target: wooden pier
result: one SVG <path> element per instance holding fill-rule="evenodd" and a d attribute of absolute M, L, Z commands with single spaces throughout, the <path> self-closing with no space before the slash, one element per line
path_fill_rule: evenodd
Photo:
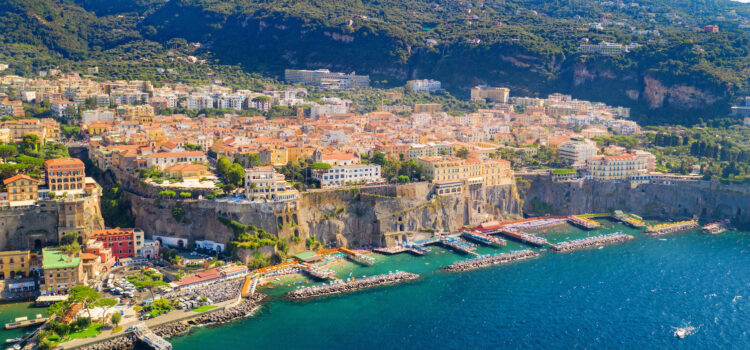
<path fill-rule="evenodd" d="M 168 341 L 152 332 L 145 324 L 141 322 L 135 325 L 133 329 L 134 333 L 138 339 L 146 344 L 155 350 L 172 350 L 172 345 Z"/>
<path fill-rule="evenodd" d="M 5 329 L 9 329 L 7 330 L 33 326 L 45 323 L 49 320 L 49 318 L 43 317 L 41 318 L 37 318 L 35 319 L 18 321 L 5 324 Z"/>

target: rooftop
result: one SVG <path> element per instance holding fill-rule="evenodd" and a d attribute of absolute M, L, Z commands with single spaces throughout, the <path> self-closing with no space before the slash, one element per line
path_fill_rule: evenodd
<path fill-rule="evenodd" d="M 51 269 L 68 268 L 77 267 L 80 263 L 81 259 L 78 257 L 73 257 L 69 256 L 61 251 L 57 249 L 43 249 L 42 253 L 43 257 L 43 269 Z"/>

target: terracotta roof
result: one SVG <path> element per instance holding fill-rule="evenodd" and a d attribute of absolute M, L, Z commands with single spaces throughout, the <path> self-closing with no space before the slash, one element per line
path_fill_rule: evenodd
<path fill-rule="evenodd" d="M 80 160 L 75 158 L 60 158 L 58 159 L 52 159 L 45 161 L 44 165 L 46 168 L 52 166 L 79 166 L 83 167 L 84 163 Z"/>
<path fill-rule="evenodd" d="M 202 152 L 175 152 L 171 153 L 163 153 L 153 154 L 149 156 L 152 158 L 164 158 L 179 157 L 200 156 L 204 156 L 206 155 Z"/>
<path fill-rule="evenodd" d="M 208 168 L 204 165 L 200 164 L 177 164 L 179 165 L 174 165 L 167 168 L 167 170 L 172 171 L 182 171 L 199 170 L 206 169 Z"/>
<path fill-rule="evenodd" d="M 12 182 L 22 179 L 28 180 L 36 182 L 40 182 L 40 180 L 35 179 L 29 176 L 23 174 L 19 174 L 12 177 L 3 180 L 3 183 L 6 185 Z"/>

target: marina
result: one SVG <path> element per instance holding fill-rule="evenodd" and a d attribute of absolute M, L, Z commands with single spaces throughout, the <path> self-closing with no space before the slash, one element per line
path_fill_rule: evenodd
<path fill-rule="evenodd" d="M 574 225 L 588 230 L 595 229 L 601 227 L 601 224 L 593 220 L 584 217 L 573 215 L 572 215 L 568 217 L 568 222 L 569 222 Z"/>
<path fill-rule="evenodd" d="M 504 239 L 497 237 L 486 235 L 477 231 L 471 230 L 464 230 L 461 236 L 466 239 L 483 245 L 497 248 L 505 246 L 507 243 Z"/>
<path fill-rule="evenodd" d="M 532 250 L 522 250 L 513 252 L 482 256 L 457 262 L 444 267 L 443 270 L 453 272 L 461 272 L 495 265 L 511 263 L 511 262 L 533 258 L 540 256 L 540 253 Z"/>
<path fill-rule="evenodd" d="M 667 223 L 648 226 L 645 232 L 645 234 L 652 236 L 658 236 L 680 232 L 687 231 L 698 227 L 698 222 L 694 219 L 692 220 L 682 221 L 671 223 Z"/>
<path fill-rule="evenodd" d="M 608 234 L 600 236 L 583 238 L 552 245 L 552 250 L 556 252 L 568 252 L 576 250 L 584 249 L 619 243 L 635 239 L 635 236 L 624 234 L 617 232 L 619 233 Z"/>
<path fill-rule="evenodd" d="M 318 286 L 306 287 L 294 290 L 288 293 L 288 297 L 293 300 L 297 300 L 346 293 L 379 286 L 409 281 L 417 279 L 420 275 L 401 271 L 393 273 L 371 276 L 359 279 L 355 279 L 345 282 L 332 282 L 334 283 Z"/>

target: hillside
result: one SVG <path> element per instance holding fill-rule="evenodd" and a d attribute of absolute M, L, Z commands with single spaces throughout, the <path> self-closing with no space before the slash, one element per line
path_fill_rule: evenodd
<path fill-rule="evenodd" d="M 469 87 L 478 84 L 509 86 L 515 95 L 542 95 L 552 92 L 564 92 L 582 98 L 632 107 L 635 119 L 648 124 L 685 123 L 727 115 L 728 106 L 748 91 L 750 72 L 750 42 L 747 29 L 750 25 L 750 5 L 727 1 L 649 0 L 624 4 L 608 1 L 579 0 L 571 1 L 516 0 L 470 1 L 371 0 L 315 1 L 279 0 L 256 1 L 240 0 L 115 0 L 33 1 L 10 0 L 0 5 L 0 29 L 4 33 L 0 58 L 9 62 L 13 71 L 26 74 L 44 66 L 57 65 L 74 69 L 98 63 L 106 77 L 178 79 L 156 73 L 156 67 L 179 66 L 182 79 L 199 78 L 208 69 L 221 76 L 221 72 L 241 70 L 279 77 L 285 68 L 326 68 L 370 74 L 381 87 L 395 86 L 410 78 L 433 78 L 443 81 L 445 87 L 454 94 L 465 98 Z M 579 44 L 586 39 L 591 43 L 608 42 L 642 45 L 625 54 L 614 56 L 577 53 Z M 173 58 L 190 53 L 210 60 L 210 67 L 185 67 Z M 705 33 L 701 30 L 705 24 L 718 24 L 720 33 Z"/>

